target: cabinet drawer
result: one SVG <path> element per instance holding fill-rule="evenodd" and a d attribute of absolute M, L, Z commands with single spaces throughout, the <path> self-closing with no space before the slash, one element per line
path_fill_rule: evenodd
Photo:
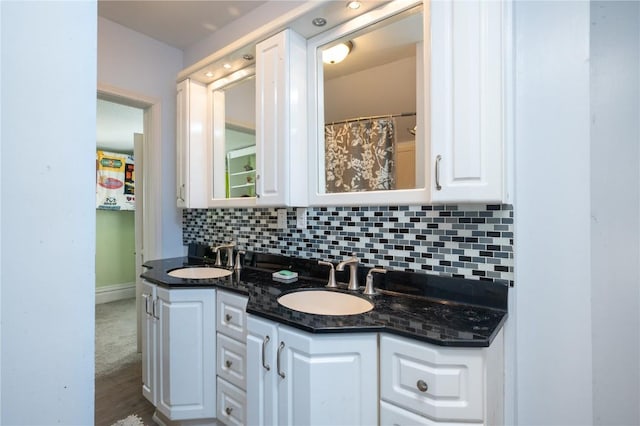
<path fill-rule="evenodd" d="M 217 331 L 237 340 L 244 342 L 246 339 L 246 311 L 247 297 L 222 291 L 218 291 L 217 304 Z"/>
<path fill-rule="evenodd" d="M 466 426 L 479 425 L 479 423 L 466 423 L 434 421 L 388 403 L 381 401 L 380 406 L 380 425 L 391 426 L 415 426 L 419 425 L 434 426 Z"/>
<path fill-rule="evenodd" d="M 445 348 L 394 336 L 382 334 L 380 342 L 380 370 L 381 399 L 433 420 L 459 421 L 458 420 L 482 422 L 484 417 L 484 350 L 477 348 Z"/>
<path fill-rule="evenodd" d="M 246 344 L 230 338 L 218 332 L 217 337 L 217 375 L 242 389 L 246 389 Z"/>
<path fill-rule="evenodd" d="M 218 377 L 217 382 L 217 419 L 227 425 L 246 425 L 246 392 Z"/>

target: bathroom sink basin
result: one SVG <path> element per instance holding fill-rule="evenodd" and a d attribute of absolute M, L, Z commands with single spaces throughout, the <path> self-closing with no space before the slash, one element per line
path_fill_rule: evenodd
<path fill-rule="evenodd" d="M 374 305 L 369 301 L 361 297 L 354 295 L 332 291 L 322 290 L 300 290 L 302 291 L 291 292 L 279 297 L 277 301 L 281 305 L 293 310 L 306 313 L 324 315 L 352 315 L 364 313 L 373 309 Z"/>
<path fill-rule="evenodd" d="M 210 267 L 188 267 L 186 268 L 181 268 L 172 270 L 168 272 L 169 276 L 177 278 L 192 279 L 208 279 L 224 277 L 231 275 L 232 271 L 220 268 Z"/>

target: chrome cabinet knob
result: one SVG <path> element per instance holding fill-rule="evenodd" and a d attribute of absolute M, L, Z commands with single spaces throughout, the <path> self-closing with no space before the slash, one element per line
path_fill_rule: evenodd
<path fill-rule="evenodd" d="M 232 361 L 227 360 L 225 361 L 225 365 L 228 369 L 229 368 L 232 366 Z"/>
<path fill-rule="evenodd" d="M 225 413 L 228 415 L 232 415 L 231 414 L 233 410 L 234 409 L 230 407 L 226 407 L 225 409 Z"/>
<path fill-rule="evenodd" d="M 425 392 L 428 390 L 428 386 L 426 382 L 422 380 L 418 380 L 416 385 L 419 391 L 421 392 Z"/>
<path fill-rule="evenodd" d="M 225 320 L 228 322 L 230 322 L 232 318 L 232 315 L 228 314 L 225 315 Z"/>

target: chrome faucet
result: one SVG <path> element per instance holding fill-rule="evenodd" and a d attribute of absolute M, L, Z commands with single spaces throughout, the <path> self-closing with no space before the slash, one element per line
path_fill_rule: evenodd
<path fill-rule="evenodd" d="M 235 242 L 230 242 L 230 243 L 217 246 L 213 248 L 216 254 L 216 260 L 214 266 L 222 266 L 220 251 L 222 249 L 227 249 L 227 262 L 226 267 L 234 267 L 233 258 L 233 249 L 235 246 Z"/>
<path fill-rule="evenodd" d="M 359 257 L 356 257 L 356 253 L 352 253 L 351 257 L 339 263 L 336 267 L 336 271 L 343 271 L 345 266 L 345 265 L 349 265 L 350 269 L 350 277 L 348 285 L 348 290 L 356 291 L 359 287 L 357 273 L 359 261 Z"/>

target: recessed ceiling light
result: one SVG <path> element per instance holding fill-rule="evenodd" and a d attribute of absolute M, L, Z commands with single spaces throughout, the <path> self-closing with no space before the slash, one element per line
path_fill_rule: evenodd
<path fill-rule="evenodd" d="M 242 56 L 244 60 L 250 61 L 254 59 L 254 56 L 251 54 L 245 54 Z"/>
<path fill-rule="evenodd" d="M 226 64 L 223 64 L 223 68 L 227 69 L 231 69 L 232 66 L 228 63 L 224 63 Z"/>
<path fill-rule="evenodd" d="M 312 19 L 312 24 L 319 27 L 325 26 L 327 22 L 325 18 L 319 17 Z"/>
<path fill-rule="evenodd" d="M 349 1 L 347 5 L 348 8 L 354 10 L 360 8 L 361 4 L 361 2 L 359 1 Z"/>
<path fill-rule="evenodd" d="M 205 76 L 209 78 L 213 77 L 214 73 L 213 75 L 213 72 L 209 71 L 205 73 Z"/>

